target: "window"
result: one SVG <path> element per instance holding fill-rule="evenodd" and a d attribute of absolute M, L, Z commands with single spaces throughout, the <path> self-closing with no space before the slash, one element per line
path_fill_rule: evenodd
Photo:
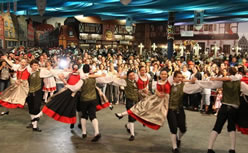
<path fill-rule="evenodd" d="M 4 26 L 8 27 L 6 26 L 8 26 L 8 21 L 4 21 Z"/>
<path fill-rule="evenodd" d="M 175 33 L 178 33 L 176 34 L 180 33 L 180 26 L 176 26 L 175 29 Z"/>
<path fill-rule="evenodd" d="M 208 25 L 204 25 L 204 31 L 209 31 L 209 26 Z"/>
<path fill-rule="evenodd" d="M 10 37 L 8 35 L 8 31 L 5 30 L 4 33 L 5 37 Z"/>
<path fill-rule="evenodd" d="M 213 24 L 209 25 L 209 31 L 211 31 L 212 33 L 213 29 L 213 25 L 211 25 Z"/>
<path fill-rule="evenodd" d="M 214 24 L 214 31 L 217 31 L 217 26 L 218 25 Z"/>
<path fill-rule="evenodd" d="M 187 27 L 187 31 L 193 31 L 193 25 L 188 25 Z"/>
<path fill-rule="evenodd" d="M 69 31 L 69 37 L 73 37 L 73 31 Z"/>

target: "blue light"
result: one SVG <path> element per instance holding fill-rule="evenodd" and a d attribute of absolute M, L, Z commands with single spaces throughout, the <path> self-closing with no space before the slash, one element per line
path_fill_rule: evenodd
<path fill-rule="evenodd" d="M 26 15 L 26 11 L 22 10 L 20 11 L 16 11 L 15 14 L 18 15 Z"/>
<path fill-rule="evenodd" d="M 167 12 L 168 11 L 164 11 L 159 9 L 134 9 L 134 11 L 136 11 L 140 13 L 154 14 L 159 14 Z"/>
<path fill-rule="evenodd" d="M 128 15 L 123 14 L 113 13 L 109 12 L 100 12 L 95 14 L 101 15 L 110 16 L 114 16 L 119 17 L 117 16 L 124 17 Z"/>
<path fill-rule="evenodd" d="M 146 20 L 153 21 L 167 21 L 169 19 L 167 18 L 146 18 Z"/>

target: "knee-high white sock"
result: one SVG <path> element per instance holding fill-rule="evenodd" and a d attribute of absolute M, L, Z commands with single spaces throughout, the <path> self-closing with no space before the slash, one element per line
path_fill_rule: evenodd
<path fill-rule="evenodd" d="M 39 123 L 37 121 L 33 121 L 35 122 L 32 122 L 33 128 L 37 128 L 39 126 L 37 124 Z"/>
<path fill-rule="evenodd" d="M 41 110 L 40 113 L 36 115 L 35 114 L 35 118 L 40 118 L 43 114 L 43 112 Z"/>
<path fill-rule="evenodd" d="M 31 116 L 31 120 L 33 120 L 35 117 L 35 115 L 29 115 Z"/>
<path fill-rule="evenodd" d="M 81 121 L 82 133 L 82 134 L 86 134 L 87 133 L 86 129 L 87 131 L 86 126 L 86 119 L 83 119 L 82 117 Z"/>
<path fill-rule="evenodd" d="M 208 147 L 208 149 L 213 149 L 214 144 L 218 135 L 219 134 L 215 131 L 212 131 L 210 135 Z"/>
<path fill-rule="evenodd" d="M 134 129 L 134 123 L 129 122 L 129 127 L 131 135 L 135 136 Z"/>
<path fill-rule="evenodd" d="M 97 119 L 93 119 L 92 122 L 93 128 L 94 126 L 95 136 L 99 134 L 99 129 L 98 120 Z"/>
<path fill-rule="evenodd" d="M 50 92 L 50 97 L 53 96 L 54 92 Z"/>
<path fill-rule="evenodd" d="M 129 122 L 126 124 L 128 129 L 130 129 L 130 122 Z"/>
<path fill-rule="evenodd" d="M 181 140 L 182 136 L 183 138 L 184 133 L 182 133 L 179 129 L 178 136 L 178 140 Z"/>
<path fill-rule="evenodd" d="M 230 131 L 232 132 L 229 132 L 231 143 L 231 148 L 229 149 L 234 150 L 235 150 L 236 142 L 236 132 L 234 131 Z"/>
<path fill-rule="evenodd" d="M 45 101 L 46 103 L 47 101 L 48 93 L 47 90 L 44 94 L 43 98 Z"/>
<path fill-rule="evenodd" d="M 129 112 L 125 111 L 120 114 L 123 116 L 125 116 L 129 114 L 127 113 Z"/>
<path fill-rule="evenodd" d="M 172 148 L 175 149 L 177 148 L 177 135 L 175 134 L 171 134 L 171 136 Z"/>
<path fill-rule="evenodd" d="M 33 128 L 37 128 L 37 121 L 32 121 L 34 122 L 31 121 L 31 123 L 33 127 Z M 29 115 L 31 116 L 31 120 L 32 120 L 37 117 L 34 116 L 36 115 Z"/>

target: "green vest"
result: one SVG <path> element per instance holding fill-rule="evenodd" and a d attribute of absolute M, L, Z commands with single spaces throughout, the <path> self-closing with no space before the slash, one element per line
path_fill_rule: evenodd
<path fill-rule="evenodd" d="M 184 93 L 183 91 L 184 83 L 181 83 L 181 84 L 174 86 L 174 84 L 171 88 L 169 100 L 169 109 L 176 110 L 177 110 L 182 107 L 183 107 L 183 97 Z"/>
<path fill-rule="evenodd" d="M 240 104 L 240 88 L 241 84 L 240 81 L 224 81 L 223 84 L 223 103 L 229 104 L 231 105 L 235 105 L 239 106 Z"/>
<path fill-rule="evenodd" d="M 127 87 L 126 85 L 124 92 L 125 90 L 125 94 L 126 98 L 127 98 L 135 102 L 138 102 L 138 89 L 135 82 L 129 81 L 131 80 L 126 79 L 127 85 Z"/>
<path fill-rule="evenodd" d="M 29 92 L 32 93 L 33 93 L 41 89 L 42 83 L 42 79 L 40 77 L 40 71 L 35 71 L 37 72 L 32 73 L 30 77 L 29 78 Z"/>
<path fill-rule="evenodd" d="M 81 92 L 80 101 L 85 102 L 95 100 L 97 99 L 96 90 L 96 80 L 93 78 L 89 78 L 85 79 L 82 87 L 81 88 Z"/>

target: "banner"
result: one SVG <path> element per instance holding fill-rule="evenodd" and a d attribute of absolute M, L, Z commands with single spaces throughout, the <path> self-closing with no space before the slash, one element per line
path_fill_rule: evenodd
<path fill-rule="evenodd" d="M 133 21 L 131 17 L 127 17 L 126 20 L 126 24 L 125 28 L 128 33 L 131 33 L 133 29 L 133 25 L 132 27 Z"/>
<path fill-rule="evenodd" d="M 38 11 L 41 16 L 43 16 L 45 12 L 46 6 L 47 1 L 45 0 L 36 0 L 36 4 L 38 9 Z"/>
<path fill-rule="evenodd" d="M 168 25 L 167 32 L 167 40 L 174 40 L 174 26 L 172 25 Z"/>
<path fill-rule="evenodd" d="M 194 37 L 194 32 L 192 31 L 182 31 L 180 32 L 181 36 L 182 37 Z"/>
<path fill-rule="evenodd" d="M 200 30 L 202 29 L 204 22 L 203 24 L 204 20 L 204 10 L 197 10 L 199 11 L 195 11 L 194 14 L 194 28 L 199 31 Z"/>

